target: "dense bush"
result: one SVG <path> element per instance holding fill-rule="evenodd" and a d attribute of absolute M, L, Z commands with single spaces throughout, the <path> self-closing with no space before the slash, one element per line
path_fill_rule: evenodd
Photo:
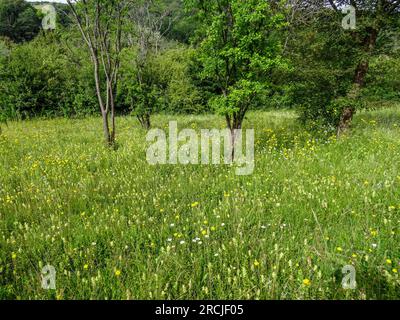
<path fill-rule="evenodd" d="M 364 95 L 366 99 L 381 100 L 400 100 L 400 57 L 396 58 L 390 57 L 386 55 L 382 55 L 373 60 L 370 66 L 370 71 L 367 78 L 366 86 L 364 90 Z"/>
<path fill-rule="evenodd" d="M 136 115 L 146 112 L 151 113 L 155 112 L 178 113 L 199 113 L 205 111 L 199 90 L 194 84 L 191 77 L 191 66 L 194 53 L 193 49 L 178 46 L 170 48 L 159 54 L 150 54 L 146 62 L 146 65 L 142 68 L 141 81 L 138 80 L 138 69 L 136 65 L 136 57 L 137 53 L 135 48 L 126 50 L 123 55 L 121 69 L 121 80 L 118 92 L 118 110 L 124 112 L 131 111 Z"/>
<path fill-rule="evenodd" d="M 8 54 L 3 56 L 0 63 L 0 107 L 1 113 L 9 118 L 25 118 L 35 116 L 53 116 L 57 115 L 70 116 L 90 113 L 96 106 L 91 84 L 90 66 L 81 59 L 74 60 L 69 57 L 63 47 L 48 35 L 47 38 L 41 37 L 31 42 L 12 47 Z"/>

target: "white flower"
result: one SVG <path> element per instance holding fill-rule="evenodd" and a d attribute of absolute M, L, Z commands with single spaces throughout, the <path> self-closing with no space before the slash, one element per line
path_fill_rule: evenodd
<path fill-rule="evenodd" d="M 180 242 L 181 245 L 185 244 L 185 241 L 183 240 L 181 241 Z"/>
<path fill-rule="evenodd" d="M 167 240 L 168 242 L 172 242 L 172 238 L 168 238 Z"/>
<path fill-rule="evenodd" d="M 373 248 L 376 248 L 377 246 L 376 242 L 375 244 L 374 242 L 372 245 Z"/>

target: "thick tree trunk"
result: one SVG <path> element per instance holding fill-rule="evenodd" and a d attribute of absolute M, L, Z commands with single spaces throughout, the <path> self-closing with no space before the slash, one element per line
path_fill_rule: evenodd
<path fill-rule="evenodd" d="M 379 31 L 374 28 L 370 28 L 369 32 L 364 41 L 364 49 L 365 57 L 361 60 L 357 66 L 354 77 L 353 82 L 353 86 L 351 90 L 348 94 L 348 98 L 355 100 L 359 98 L 360 92 L 364 86 L 367 73 L 369 69 L 369 57 L 375 48 Z M 343 109 L 337 129 L 337 136 L 340 137 L 343 133 L 349 129 L 350 125 L 355 114 L 356 110 L 352 105 Z"/>

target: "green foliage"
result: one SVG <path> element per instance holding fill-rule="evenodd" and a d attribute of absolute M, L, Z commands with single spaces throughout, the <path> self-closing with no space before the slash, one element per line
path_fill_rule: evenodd
<path fill-rule="evenodd" d="M 59 115 L 68 116 L 91 113 L 95 105 L 94 93 L 90 91 L 88 81 L 88 74 L 92 70 L 84 65 L 83 59 L 74 62 L 69 59 L 61 44 L 54 39 L 48 38 L 39 38 L 31 42 L 13 47 L 8 56 L 2 59 L 0 65 L 0 110 L 3 115 L 9 118 L 25 118 L 35 116 L 50 116 Z"/>
<path fill-rule="evenodd" d="M 138 68 L 137 55 L 137 49 L 133 48 L 125 51 L 122 56 L 121 75 L 121 83 L 118 89 L 118 104 L 121 111 L 125 112 L 130 109 L 134 115 L 147 114 L 152 114 L 155 112 L 178 113 L 199 113 L 205 110 L 201 102 L 201 96 L 199 91 L 192 82 L 190 75 L 190 69 L 194 53 L 194 50 L 183 47 L 173 47 L 157 54 L 153 53 L 149 54 L 146 58 L 143 65 Z"/>
<path fill-rule="evenodd" d="M 400 101 L 400 57 L 397 57 L 385 55 L 380 55 L 371 61 L 370 66 L 370 71 L 366 80 L 366 86 L 363 92 L 364 99 L 396 101 Z"/>
<path fill-rule="evenodd" d="M 137 48 L 123 50 L 121 62 L 121 80 L 118 89 L 118 104 L 126 110 L 131 111 L 133 115 L 138 117 L 150 115 L 161 108 L 162 88 L 160 84 L 160 77 L 159 70 L 156 63 L 156 55 L 148 54 L 144 59 L 139 62 L 137 58 L 139 53 Z"/>
<path fill-rule="evenodd" d="M 41 21 L 32 5 L 23 0 L 0 0 L 0 36 L 7 37 L 16 42 L 31 40 L 37 35 L 40 29 Z"/>
<path fill-rule="evenodd" d="M 324 22 L 322 26 L 319 19 L 311 22 L 296 33 L 296 37 L 292 41 L 288 50 L 293 67 L 285 77 L 286 81 L 290 83 L 290 87 L 285 93 L 288 97 L 289 105 L 300 110 L 300 120 L 315 127 L 324 126 L 334 129 L 338 125 L 342 109 L 347 106 L 342 103 L 346 100 L 351 106 L 355 103 L 350 99 L 344 99 L 352 86 L 354 74 L 359 59 L 358 52 L 351 38 L 351 34 L 342 29 L 338 23 L 337 17 L 331 10 L 321 13 Z"/>
<path fill-rule="evenodd" d="M 395 98 L 396 77 L 393 72 L 390 77 L 389 64 L 395 67 L 394 60 L 389 58 L 385 63 L 382 53 L 379 59 L 377 54 L 387 46 L 393 46 L 394 38 L 386 36 L 398 29 L 398 13 L 393 5 L 381 8 L 373 2 L 344 1 L 331 1 L 338 5 L 337 12 L 330 7 L 320 6 L 314 15 L 308 18 L 299 17 L 299 23 L 288 48 L 288 52 L 294 67 L 294 72 L 287 77 L 293 82 L 289 91 L 291 105 L 299 108 L 303 122 L 336 128 L 339 124 L 343 110 L 352 109 L 353 113 L 366 105 L 360 101 L 363 96 L 376 99 Z M 351 4 L 356 7 L 356 30 L 346 30 L 342 27 L 341 22 L 344 16 L 339 9 L 343 6 Z M 382 67 L 388 73 L 387 82 L 378 76 Z"/>
<path fill-rule="evenodd" d="M 189 6 L 198 9 L 203 20 L 203 29 L 204 39 L 200 42 L 199 59 L 203 67 L 201 74 L 203 78 L 215 83 L 217 96 L 210 100 L 210 105 L 216 112 L 233 118 L 240 125 L 245 113 L 254 103 L 253 99 L 263 90 L 268 90 L 269 83 L 268 74 L 275 68 L 285 67 L 284 61 L 280 56 L 281 46 L 277 32 L 284 24 L 284 16 L 273 11 L 268 2 L 260 0 L 242 1 L 238 0 L 232 1 L 222 0 L 209 3 L 205 7 L 203 1 L 187 1 Z"/>
<path fill-rule="evenodd" d="M 179 46 L 165 51 L 157 60 L 158 68 L 160 71 L 160 80 L 165 90 L 165 96 L 166 100 L 165 111 L 172 113 L 200 113 L 205 111 L 205 107 L 202 100 L 201 94 L 192 80 L 192 66 L 194 62 L 195 50 L 183 46 Z"/>

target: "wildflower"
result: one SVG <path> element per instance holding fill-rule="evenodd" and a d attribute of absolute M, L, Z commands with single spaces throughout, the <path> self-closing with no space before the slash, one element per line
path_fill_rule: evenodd
<path fill-rule="evenodd" d="M 371 232 L 371 236 L 376 237 L 378 233 L 377 230 L 371 230 L 370 234 Z"/>
<path fill-rule="evenodd" d="M 198 206 L 199 204 L 199 202 L 195 202 L 191 204 L 191 207 L 194 208 Z"/>
<path fill-rule="evenodd" d="M 374 242 L 372 245 L 373 248 L 376 248 L 377 246 L 376 242 L 375 244 Z"/>
<path fill-rule="evenodd" d="M 395 268 L 393 268 L 392 271 L 394 273 L 398 273 L 398 270 Z"/>
<path fill-rule="evenodd" d="M 337 246 L 336 251 L 341 252 L 344 250 L 340 247 L 338 247 Z"/>
<path fill-rule="evenodd" d="M 388 209 L 390 211 L 392 211 L 396 209 L 396 207 L 394 206 L 389 206 Z"/>
<path fill-rule="evenodd" d="M 118 277 L 121 275 L 121 270 L 117 269 L 115 271 L 115 276 Z"/>
<path fill-rule="evenodd" d="M 352 256 L 354 258 L 358 257 L 357 256 L 357 254 L 353 253 Z"/>
<path fill-rule="evenodd" d="M 87 270 L 89 266 L 87 265 L 89 264 L 85 264 L 83 267 L 84 270 Z"/>
<path fill-rule="evenodd" d="M 311 280 L 307 278 L 303 280 L 303 285 L 306 286 L 310 286 L 311 284 Z"/>
<path fill-rule="evenodd" d="M 392 264 L 392 260 L 390 259 L 386 259 L 386 263 L 388 264 Z"/>
<path fill-rule="evenodd" d="M 11 256 L 12 260 L 15 260 L 17 257 L 16 253 L 14 252 L 12 252 Z"/>
<path fill-rule="evenodd" d="M 256 268 L 260 266 L 260 265 L 259 261 L 255 260 L 253 264 L 255 266 L 253 267 L 257 267 Z"/>
<path fill-rule="evenodd" d="M 211 229 L 211 231 L 216 231 L 216 227 L 212 226 Z"/>
<path fill-rule="evenodd" d="M 203 230 L 201 231 L 202 235 L 205 235 L 203 236 L 207 235 L 207 231 L 206 230 Z"/>
<path fill-rule="evenodd" d="M 181 245 L 185 244 L 185 241 L 183 240 L 181 241 L 180 242 Z"/>

